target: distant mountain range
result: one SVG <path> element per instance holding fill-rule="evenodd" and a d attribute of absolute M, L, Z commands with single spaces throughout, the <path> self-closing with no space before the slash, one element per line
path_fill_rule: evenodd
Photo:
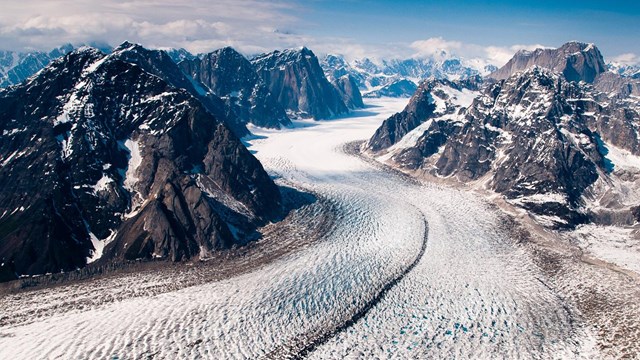
<path fill-rule="evenodd" d="M 383 60 L 375 62 L 367 58 L 350 62 L 346 61 L 341 55 L 326 55 L 321 63 L 326 75 L 330 80 L 349 74 L 356 82 L 364 97 L 411 97 L 416 90 L 419 83 L 424 79 L 431 78 L 454 80 L 461 80 L 486 75 L 498 69 L 494 66 L 484 66 L 480 67 L 473 64 L 468 64 L 462 59 L 443 53 L 440 57 L 423 59 L 417 58 Z"/>

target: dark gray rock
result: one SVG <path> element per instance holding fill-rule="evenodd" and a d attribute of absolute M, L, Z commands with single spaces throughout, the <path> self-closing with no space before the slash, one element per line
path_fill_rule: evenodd
<path fill-rule="evenodd" d="M 143 68 L 147 72 L 159 77 L 174 87 L 186 90 L 200 101 L 210 113 L 220 120 L 225 122 L 229 127 L 238 137 L 242 137 L 250 133 L 245 124 L 223 100 L 210 91 L 200 83 L 195 81 L 182 71 L 169 56 L 166 52 L 158 50 L 153 50 L 147 49 L 138 44 L 131 43 L 125 41 L 110 54 L 111 57 L 135 64 Z"/>
<path fill-rule="evenodd" d="M 591 216 L 582 209 L 585 194 L 596 181 L 612 171 L 612 166 L 606 157 L 607 151 L 604 144 L 610 144 L 638 155 L 638 131 L 636 125 L 640 119 L 638 112 L 627 103 L 606 97 L 605 104 L 598 101 L 603 95 L 588 84 L 566 81 L 563 75 L 536 66 L 500 82 L 484 84 L 468 108 L 454 104 L 445 111 L 434 111 L 438 87 L 445 92 L 452 84 L 431 85 L 424 83 L 404 111 L 386 120 L 369 142 L 369 149 L 373 151 L 392 150 L 392 161 L 403 168 L 421 171 L 442 177 L 454 177 L 463 182 L 482 180 L 488 188 L 502 194 L 510 201 L 538 215 L 546 216 L 559 227 L 569 227 L 589 220 Z M 410 135 L 416 140 L 403 147 L 390 148 L 413 130 L 422 132 Z"/>
<path fill-rule="evenodd" d="M 304 117 L 311 117 L 315 119 L 325 119 L 348 113 L 349 111 L 338 92 L 329 82 L 326 78 L 315 54 L 307 48 L 296 50 L 275 51 L 271 53 L 259 55 L 251 61 L 258 74 L 267 86 L 270 93 L 274 94 L 280 104 L 287 110 Z"/>
<path fill-rule="evenodd" d="M 180 65 L 184 72 L 188 74 L 197 81 L 203 84 L 217 95 L 225 99 L 229 108 L 245 123 L 249 122 L 262 127 L 277 128 L 290 125 L 290 121 L 287 116 L 284 109 L 270 92 L 265 83 L 261 80 L 250 62 L 242 55 L 229 46 L 197 58 L 182 61 Z"/>
<path fill-rule="evenodd" d="M 347 74 L 333 81 L 332 83 L 339 93 L 343 101 L 349 109 L 363 108 L 364 106 L 363 100 L 356 81 L 352 76 Z"/>
<path fill-rule="evenodd" d="M 490 77 L 500 80 L 506 79 L 514 74 L 528 69 L 537 66 L 549 69 L 555 72 L 563 74 L 564 78 L 569 81 L 584 81 L 588 83 L 593 83 L 598 75 L 608 70 L 607 67 L 599 50 L 593 44 L 589 44 L 577 42 L 569 42 L 556 49 L 537 49 L 533 51 L 522 50 L 516 53 L 512 59 L 504 66 L 491 74 Z"/>

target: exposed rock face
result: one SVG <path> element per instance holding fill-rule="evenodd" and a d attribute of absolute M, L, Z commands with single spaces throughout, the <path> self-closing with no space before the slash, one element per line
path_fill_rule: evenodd
<path fill-rule="evenodd" d="M 417 91 L 418 87 L 414 82 L 406 79 L 400 79 L 389 84 L 385 85 L 380 88 L 376 90 L 371 91 L 365 94 L 365 97 L 369 98 L 390 97 L 395 97 L 399 98 L 406 97 L 406 98 L 410 97 Z"/>
<path fill-rule="evenodd" d="M 225 122 L 234 133 L 239 137 L 246 136 L 249 132 L 245 125 L 227 105 L 224 101 L 210 91 L 201 84 L 188 77 L 169 56 L 166 52 L 158 50 L 150 50 L 145 48 L 138 44 L 124 42 L 113 51 L 109 56 L 128 62 L 135 64 L 143 68 L 147 72 L 159 77 L 172 86 L 186 90 L 200 101 L 208 111 L 218 119 Z"/>
<path fill-rule="evenodd" d="M 382 123 L 368 143 L 369 150 L 379 151 L 387 148 L 395 144 L 425 121 L 433 117 L 451 115 L 460 111 L 460 106 L 469 106 L 476 95 L 477 83 L 468 81 L 459 81 L 453 82 L 446 80 L 430 79 L 423 81 L 403 111 L 394 115 Z"/>
<path fill-rule="evenodd" d="M 287 110 L 304 117 L 312 117 L 316 119 L 324 119 L 348 113 L 348 109 L 338 92 L 325 77 L 317 58 L 313 52 L 306 48 L 298 50 L 275 51 L 271 53 L 260 55 L 251 60 L 258 74 L 281 105 Z"/>
<path fill-rule="evenodd" d="M 206 86 L 217 95 L 225 99 L 229 108 L 244 122 L 249 122 L 262 127 L 278 128 L 289 125 L 290 121 L 287 116 L 284 109 L 270 92 L 266 85 L 258 76 L 250 62 L 242 55 L 230 47 L 225 47 L 198 58 L 182 61 L 180 65 L 184 72 L 188 74 L 193 78 Z"/>
<path fill-rule="evenodd" d="M 356 81 L 352 76 L 347 74 L 333 81 L 332 83 L 339 93 L 343 101 L 349 109 L 363 108 L 364 104 Z"/>
<path fill-rule="evenodd" d="M 616 165 L 607 158 L 608 149 L 622 149 L 638 155 L 638 130 L 636 125 L 640 118 L 636 110 L 613 100 L 601 105 L 597 100 L 599 95 L 589 86 L 566 81 L 563 76 L 537 66 L 495 84 L 489 84 L 464 103 L 442 104 L 435 95 L 435 88 L 449 94 L 457 90 L 450 84 L 435 86 L 424 83 L 404 111 L 385 121 L 368 144 L 370 150 L 378 152 L 384 149 L 387 158 L 403 168 L 442 177 L 454 177 L 463 182 L 477 182 L 505 196 L 510 202 L 531 211 L 547 224 L 560 227 L 569 226 L 588 221 L 592 215 L 584 206 L 604 184 L 599 179 L 609 178 Z"/>
<path fill-rule="evenodd" d="M 1 273 L 32 274 L 70 270 L 85 266 L 87 262 L 158 257 L 175 260 L 206 256 L 217 249 L 243 243 L 254 238 L 256 225 L 280 216 L 280 192 L 262 167 L 224 123 L 215 118 L 196 97 L 131 63 L 132 57 L 121 53 L 106 56 L 95 49 L 83 48 L 55 61 L 36 76 L 21 85 L 0 91 L 0 129 L 3 139 L 0 143 L 0 257 L 3 264 Z"/>
<path fill-rule="evenodd" d="M 564 78 L 569 81 L 584 81 L 588 83 L 593 83 L 598 75 L 608 70 L 607 67 L 599 50 L 592 44 L 588 44 L 577 42 L 569 42 L 556 49 L 537 49 L 533 51 L 522 50 L 515 54 L 513 58 L 505 65 L 490 75 L 493 78 L 500 80 L 507 78 L 518 72 L 537 66 L 549 69 L 555 72 L 563 74 Z"/>
<path fill-rule="evenodd" d="M 625 77 L 612 72 L 606 72 L 599 75 L 596 79 L 595 84 L 595 88 L 602 92 L 622 98 L 627 97 L 630 95 L 640 96 L 640 79 L 637 79 L 629 77 Z"/>

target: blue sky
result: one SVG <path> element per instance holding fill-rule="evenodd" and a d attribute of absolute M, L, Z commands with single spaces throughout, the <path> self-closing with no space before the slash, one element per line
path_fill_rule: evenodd
<path fill-rule="evenodd" d="M 0 48 L 16 50 L 50 48 L 66 42 L 77 43 L 99 41 L 117 44 L 126 39 L 151 47 L 183 47 L 194 52 L 206 52 L 229 44 L 248 54 L 252 54 L 277 48 L 307 46 L 319 53 L 340 53 L 352 58 L 367 56 L 381 58 L 417 56 L 429 56 L 442 50 L 470 58 L 480 58 L 493 63 L 505 62 L 517 49 L 544 46 L 556 47 L 571 39 L 596 43 L 608 59 L 623 59 L 628 62 L 640 62 L 640 2 L 592 1 L 427 1 L 405 0 L 388 1 L 270 0 L 102 0 L 98 1 L 52 0 L 11 0 L 3 4 L 0 16 Z"/>

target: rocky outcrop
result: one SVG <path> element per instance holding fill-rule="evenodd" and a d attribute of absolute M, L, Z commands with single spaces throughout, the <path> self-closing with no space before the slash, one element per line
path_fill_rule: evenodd
<path fill-rule="evenodd" d="M 302 117 L 311 117 L 315 119 L 325 119 L 348 113 L 349 111 L 338 92 L 327 80 L 314 53 L 306 47 L 298 50 L 275 51 L 271 53 L 259 55 L 251 61 L 259 76 L 263 80 L 270 92 L 285 109 Z"/>
<path fill-rule="evenodd" d="M 537 49 L 533 51 L 522 50 L 516 53 L 512 59 L 504 66 L 491 74 L 490 77 L 500 80 L 508 78 L 514 74 L 536 66 L 549 69 L 557 73 L 563 74 L 564 78 L 569 81 L 584 81 L 588 83 L 593 83 L 598 75 L 608 70 L 607 67 L 599 50 L 593 44 L 589 44 L 577 42 L 569 42 L 556 49 Z"/>
<path fill-rule="evenodd" d="M 332 83 L 339 93 L 343 101 L 348 108 L 351 109 L 363 108 L 364 104 L 356 81 L 351 75 L 345 75 L 333 81 Z"/>
<path fill-rule="evenodd" d="M 278 218 L 281 211 L 280 192 L 262 167 L 224 123 L 211 114 L 195 96 L 146 71 L 145 67 L 156 63 L 154 59 L 135 58 L 122 47 L 117 54 L 106 56 L 95 49 L 82 48 L 56 61 L 22 85 L 0 91 L 0 128 L 3 138 L 0 148 L 0 245 L 1 273 L 32 274 L 73 270 L 93 261 L 119 261 L 143 258 L 181 259 L 204 258 L 217 249 L 245 243 L 259 235 L 254 231 L 259 224 Z"/>
<path fill-rule="evenodd" d="M 261 80 L 250 62 L 242 55 L 229 46 L 197 58 L 180 62 L 180 67 L 194 79 L 207 87 L 218 96 L 226 100 L 227 107 L 231 109 L 239 119 L 246 123 L 251 123 L 262 127 L 277 128 L 290 125 L 290 121 L 287 116 L 284 109 L 270 92 L 265 83 Z"/>

